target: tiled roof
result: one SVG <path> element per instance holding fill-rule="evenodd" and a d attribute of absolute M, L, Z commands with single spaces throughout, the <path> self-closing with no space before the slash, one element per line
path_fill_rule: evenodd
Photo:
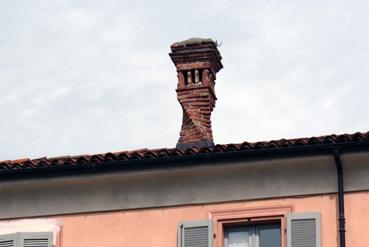
<path fill-rule="evenodd" d="M 65 156 L 60 157 L 31 159 L 22 159 L 16 160 L 0 161 L 0 174 L 9 171 L 14 172 L 27 170 L 31 170 L 39 168 L 47 168 L 48 170 L 59 167 L 79 167 L 95 165 L 98 166 L 103 166 L 114 161 L 132 161 L 143 160 L 148 161 L 168 157 L 190 157 L 199 156 L 203 154 L 235 153 L 242 152 L 249 152 L 250 154 L 262 151 L 267 151 L 302 150 L 311 148 L 347 146 L 359 145 L 364 146 L 369 148 L 369 132 L 362 133 L 335 135 L 331 135 L 316 137 L 292 139 L 285 139 L 252 143 L 246 142 L 235 144 L 216 145 L 210 148 L 191 148 L 184 150 L 174 148 L 152 149 L 143 149 L 131 151 L 113 152 L 91 155 Z"/>

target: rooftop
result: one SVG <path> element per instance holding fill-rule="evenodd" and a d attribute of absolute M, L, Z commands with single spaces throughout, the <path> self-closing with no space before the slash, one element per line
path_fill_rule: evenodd
<path fill-rule="evenodd" d="M 159 161 L 165 158 L 184 158 L 188 157 L 193 158 L 197 156 L 207 155 L 207 157 L 215 157 L 220 154 L 227 154 L 247 153 L 249 156 L 254 154 L 271 152 L 275 153 L 287 151 L 290 152 L 297 151 L 301 151 L 313 149 L 328 149 L 354 147 L 359 146 L 369 148 L 369 132 L 363 133 L 358 132 L 353 134 L 330 135 L 315 137 L 291 139 L 285 139 L 257 142 L 252 143 L 246 142 L 235 144 L 230 144 L 216 145 L 212 147 L 180 149 L 175 148 L 149 149 L 144 149 L 129 151 L 113 152 L 89 155 L 67 156 L 47 158 L 47 157 L 32 159 L 24 159 L 0 161 L 0 174 L 28 172 L 35 170 L 41 170 L 46 169 L 50 171 L 54 169 L 67 168 L 93 168 L 97 166 L 102 167 L 116 161 L 125 161 L 127 165 L 129 162 L 146 161 Z"/>

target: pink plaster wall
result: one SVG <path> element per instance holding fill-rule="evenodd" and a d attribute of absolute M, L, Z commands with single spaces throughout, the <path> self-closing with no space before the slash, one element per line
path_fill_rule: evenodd
<path fill-rule="evenodd" d="M 365 246 L 369 246 L 369 191 L 363 192 L 352 193 L 345 195 L 346 232 L 346 246 L 358 247 Z"/>
<path fill-rule="evenodd" d="M 103 246 L 116 247 L 120 246 L 139 247 L 143 246 L 148 247 L 176 247 L 177 226 L 179 221 L 208 219 L 210 211 L 222 209 L 250 208 L 272 206 L 293 205 L 295 212 L 308 212 L 317 211 L 321 212 L 322 247 L 338 247 L 337 220 L 337 210 L 336 195 L 323 195 L 318 196 L 295 197 L 291 198 L 262 200 L 242 202 L 213 204 L 193 206 L 186 206 L 114 212 L 59 216 L 50 218 L 57 219 L 62 225 L 59 247 L 80 247 Z M 353 247 L 366 246 L 365 243 L 369 235 L 369 192 L 346 193 L 346 198 L 347 246 Z"/>
<path fill-rule="evenodd" d="M 326 195 L 322 196 L 315 196 L 280 199 L 262 200 L 247 202 L 227 203 L 192 206 L 186 206 L 158 209 L 134 210 L 123 212 L 100 213 L 58 217 L 63 222 L 62 231 L 62 247 L 76 247 L 107 246 L 112 247 L 119 246 L 142 247 L 176 247 L 177 226 L 179 221 L 208 219 L 210 211 L 221 209 L 274 206 L 279 205 L 293 205 L 296 212 L 320 211 L 322 218 L 322 238 L 324 247 L 337 247 L 336 201 L 336 195 Z M 369 225 L 369 223 L 362 220 L 359 214 L 355 214 L 350 221 Z M 350 201 L 361 204 L 354 199 L 355 195 L 350 195 Z M 355 228 L 355 234 L 359 229 Z M 347 245 L 350 246 L 360 246 L 358 245 Z"/>

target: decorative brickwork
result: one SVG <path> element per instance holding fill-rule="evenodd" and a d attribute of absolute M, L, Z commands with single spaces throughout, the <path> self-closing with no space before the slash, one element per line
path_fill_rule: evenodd
<path fill-rule="evenodd" d="M 216 97 L 214 89 L 215 84 L 216 74 L 222 67 L 220 54 L 217 48 L 217 44 L 210 39 L 192 38 L 181 42 L 177 42 L 172 45 L 170 56 L 176 67 L 177 71 L 178 83 L 176 91 L 178 100 L 182 107 L 183 111 L 183 115 L 182 126 L 179 140 L 176 147 L 183 149 L 195 147 L 209 147 L 214 146 L 211 125 L 211 113 L 215 105 Z"/>

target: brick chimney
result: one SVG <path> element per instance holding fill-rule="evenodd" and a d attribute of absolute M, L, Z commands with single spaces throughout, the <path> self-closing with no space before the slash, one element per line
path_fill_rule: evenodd
<path fill-rule="evenodd" d="M 172 44 L 170 56 L 176 67 L 177 72 L 178 82 L 176 91 L 178 100 L 183 110 L 183 117 L 179 140 L 176 147 L 183 149 L 194 147 L 209 147 L 214 146 L 211 125 L 211 113 L 215 105 L 216 97 L 214 89 L 216 77 L 216 73 L 223 67 L 221 60 L 222 58 L 217 48 L 217 43 L 210 39 L 196 38 L 190 38 L 190 39 Z"/>

